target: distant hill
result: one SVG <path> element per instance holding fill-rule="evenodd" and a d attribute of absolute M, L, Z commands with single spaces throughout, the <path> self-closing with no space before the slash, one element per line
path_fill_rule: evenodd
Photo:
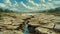
<path fill-rule="evenodd" d="M 48 12 L 53 13 L 60 13 L 60 7 L 57 8 L 48 10 Z"/>
<path fill-rule="evenodd" d="M 53 14 L 59 16 L 60 16 L 60 7 L 57 8 L 48 10 L 41 11 L 44 13 Z"/>
<path fill-rule="evenodd" d="M 0 12 L 14 12 L 14 11 L 7 9 L 0 8 Z"/>

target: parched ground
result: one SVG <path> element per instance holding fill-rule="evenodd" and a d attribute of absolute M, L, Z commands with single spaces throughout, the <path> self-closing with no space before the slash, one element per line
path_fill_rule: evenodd
<path fill-rule="evenodd" d="M 58 16 L 50 15 L 42 13 L 28 13 L 30 14 L 26 13 L 19 14 L 13 13 L 4 13 L 4 15 L 3 13 L 1 17 L 0 15 L 0 34 L 24 34 L 25 24 L 27 22 L 28 22 L 29 34 L 60 34 L 60 17 Z"/>

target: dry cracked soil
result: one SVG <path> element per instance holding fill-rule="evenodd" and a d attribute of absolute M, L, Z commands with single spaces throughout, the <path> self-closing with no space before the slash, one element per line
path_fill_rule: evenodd
<path fill-rule="evenodd" d="M 27 34 L 60 34 L 60 17 L 58 16 L 45 14 L 43 13 L 33 13 L 29 14 L 25 13 L 21 14 L 11 13 L 6 13 L 2 15 L 4 16 L 0 17 L 3 19 L 0 19 L 0 34 L 24 34 L 25 26 L 26 21 L 28 24 L 29 33 Z"/>

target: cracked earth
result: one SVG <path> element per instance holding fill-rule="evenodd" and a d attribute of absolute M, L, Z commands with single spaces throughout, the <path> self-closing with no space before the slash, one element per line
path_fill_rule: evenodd
<path fill-rule="evenodd" d="M 22 14 L 11 13 L 7 13 L 3 15 L 2 19 L 0 19 L 0 34 L 24 34 L 25 24 L 27 20 L 29 32 L 29 34 L 60 34 L 60 17 L 58 16 L 50 15 L 42 13 L 35 13 L 31 14 L 33 13 L 29 14 L 24 14 L 26 13 Z"/>

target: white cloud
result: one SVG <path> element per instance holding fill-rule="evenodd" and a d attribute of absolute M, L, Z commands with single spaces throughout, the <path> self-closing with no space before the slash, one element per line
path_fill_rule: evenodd
<path fill-rule="evenodd" d="M 33 1 L 29 0 L 27 1 L 36 6 L 41 6 L 41 4 L 38 4 Z"/>
<path fill-rule="evenodd" d="M 38 9 L 33 7 L 27 6 L 26 6 L 22 1 L 21 3 L 25 8 L 33 10 Z"/>
<path fill-rule="evenodd" d="M 47 1 L 51 1 L 53 0 L 49 0 Z"/>
<path fill-rule="evenodd" d="M 11 5 L 10 6 L 14 8 L 18 7 L 18 4 L 15 0 L 15 4 Z"/>
<path fill-rule="evenodd" d="M 10 0 L 4 0 L 4 4 L 2 3 L 0 3 L 0 7 L 5 8 L 12 10 L 17 10 L 18 8 L 18 4 L 15 0 L 14 2 L 15 2 L 12 6 L 12 2 L 11 4 Z"/>
<path fill-rule="evenodd" d="M 48 7 L 54 9 L 55 7 L 56 6 L 52 3 L 48 3 L 48 5 L 51 7 Z"/>
<path fill-rule="evenodd" d="M 53 1 L 55 5 L 56 4 L 60 4 L 60 1 Z"/>
<path fill-rule="evenodd" d="M 44 9 L 42 10 L 46 9 L 50 9 L 56 7 L 52 4 L 54 3 L 49 3 L 49 2 L 45 4 L 37 4 L 30 0 L 28 1 L 37 7 L 33 7 L 27 6 L 22 2 L 21 3 L 25 8 L 35 10 Z M 40 7 L 40 5 L 41 5 L 41 6 Z M 43 8 L 42 9 L 42 7 L 43 7 Z"/>
<path fill-rule="evenodd" d="M 5 0 L 5 3 L 11 3 L 10 0 Z"/>
<path fill-rule="evenodd" d="M 15 8 L 12 8 L 9 10 L 14 10 L 15 11 L 19 9 Z"/>
<path fill-rule="evenodd" d="M 46 2 L 46 0 L 39 0 L 42 2 Z M 47 1 L 51 1 L 53 0 L 49 0 Z"/>
<path fill-rule="evenodd" d="M 46 4 L 42 4 L 42 6 L 46 7 Z"/>
<path fill-rule="evenodd" d="M 54 9 L 56 7 L 52 4 L 54 3 L 48 3 L 46 4 L 45 5 L 45 9 Z"/>
<path fill-rule="evenodd" d="M 5 5 L 8 5 L 5 7 L 9 6 L 12 6 L 10 0 L 4 0 Z"/>
<path fill-rule="evenodd" d="M 10 7 L 16 8 L 17 6 L 18 8 L 18 4 L 15 0 L 14 2 L 15 2 L 12 6 L 12 2 L 11 4 L 10 0 L 7 1 L 7 0 L 6 1 L 6 3 L 5 4 Z"/>
<path fill-rule="evenodd" d="M 22 2 L 21 3 L 22 5 L 27 8 L 25 4 Z"/>
<path fill-rule="evenodd" d="M 2 3 L 0 3 L 0 7 L 6 7 L 6 5 Z"/>
<path fill-rule="evenodd" d="M 0 7 L 4 7 L 10 9 L 10 10 L 19 10 L 19 8 L 20 8 L 20 10 L 25 11 L 26 10 L 27 11 L 27 10 L 36 11 L 36 10 L 44 10 L 45 9 L 55 8 L 55 6 L 53 4 L 60 4 L 60 1 L 53 1 L 52 3 L 49 3 L 49 2 L 45 3 L 46 1 L 45 0 L 40 0 L 41 2 L 44 2 L 44 4 L 43 3 L 41 4 L 35 3 L 33 0 L 27 0 L 32 6 L 28 6 L 25 3 L 23 3 L 23 1 L 21 2 L 20 7 L 19 7 L 19 3 L 18 2 L 14 0 L 15 3 L 12 5 L 12 3 L 10 2 L 10 0 L 5 0 L 5 3 L 4 4 L 0 3 Z M 48 0 L 48 1 L 52 1 L 52 0 Z M 33 8 L 32 6 L 34 6 Z M 23 7 L 22 9 L 21 7 Z M 23 10 L 23 9 L 25 9 L 25 10 Z M 26 7 L 24 8 L 24 7 Z"/>
<path fill-rule="evenodd" d="M 15 0 L 15 4 L 13 5 L 18 6 L 18 4 Z"/>
<path fill-rule="evenodd" d="M 46 9 L 51 9 L 55 8 L 54 3 L 52 2 L 48 2 L 44 4 L 43 2 L 42 7 L 44 7 Z M 48 1 L 53 1 L 51 0 L 50 0 Z"/>
<path fill-rule="evenodd" d="M 49 3 L 49 2 L 45 4 L 38 4 L 31 0 L 28 0 L 28 2 L 29 2 L 37 7 L 43 7 L 46 9 L 54 8 L 52 3 Z M 46 0 L 39 0 L 42 2 L 46 2 Z M 48 0 L 51 1 L 53 0 Z M 42 8 L 40 8 L 40 9 L 41 9 Z"/>

